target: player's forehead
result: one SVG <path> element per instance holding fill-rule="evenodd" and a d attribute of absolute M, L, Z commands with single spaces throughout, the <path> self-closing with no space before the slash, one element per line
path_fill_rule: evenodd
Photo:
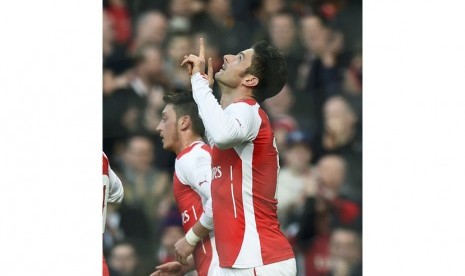
<path fill-rule="evenodd" d="M 174 105 L 172 104 L 167 104 L 164 108 L 162 112 L 162 115 L 169 116 L 173 114 L 174 114 L 175 110 L 174 112 Z"/>
<path fill-rule="evenodd" d="M 244 50 L 239 53 L 240 54 L 242 53 L 246 59 L 251 59 L 254 53 L 254 50 L 251 48 Z"/>

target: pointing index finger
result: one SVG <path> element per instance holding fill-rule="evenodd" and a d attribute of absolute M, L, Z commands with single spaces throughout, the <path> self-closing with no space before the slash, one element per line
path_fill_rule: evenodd
<path fill-rule="evenodd" d="M 204 47 L 204 41 L 202 36 L 200 39 L 199 55 L 199 59 L 200 58 L 203 60 L 205 60 Z"/>

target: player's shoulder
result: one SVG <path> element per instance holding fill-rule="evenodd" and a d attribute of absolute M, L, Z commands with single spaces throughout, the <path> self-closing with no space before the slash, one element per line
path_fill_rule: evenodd
<path fill-rule="evenodd" d="M 178 176 L 184 179 L 189 178 L 189 176 L 205 167 L 211 168 L 211 155 L 209 151 L 210 147 L 204 143 L 202 143 L 194 146 L 180 158 L 176 159 L 175 168 L 176 172 Z"/>
<path fill-rule="evenodd" d="M 193 163 L 195 164 L 199 159 L 207 158 L 211 158 L 211 150 L 210 146 L 209 146 L 202 141 L 199 141 L 182 151 L 178 156 L 176 162 L 180 164 Z"/>
<path fill-rule="evenodd" d="M 258 110 L 259 107 L 260 109 L 260 106 L 256 101 L 252 100 L 239 100 L 227 106 L 225 110 L 233 110 L 246 111 L 250 112 Z"/>
<path fill-rule="evenodd" d="M 196 162 L 206 158 L 209 159 L 211 159 L 211 147 L 207 144 L 203 142 L 196 144 L 193 148 L 191 152 L 191 156 L 190 158 L 194 159 Z"/>
<path fill-rule="evenodd" d="M 243 119 L 250 120 L 259 119 L 260 117 L 259 113 L 260 107 L 258 103 L 250 101 L 240 101 L 230 104 L 227 108 L 226 106 L 225 112 L 237 118 L 241 118 Z"/>

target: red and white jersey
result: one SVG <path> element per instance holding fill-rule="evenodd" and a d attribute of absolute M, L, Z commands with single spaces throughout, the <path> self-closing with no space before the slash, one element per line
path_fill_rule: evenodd
<path fill-rule="evenodd" d="M 102 233 L 104 232 L 105 228 L 107 208 L 107 202 L 114 203 L 121 203 L 123 196 L 123 188 L 122 183 L 118 176 L 114 173 L 109 164 L 109 161 L 106 155 L 102 151 L 102 162 L 103 168 L 102 166 L 103 182 L 103 195 L 102 216 L 103 228 Z"/>
<path fill-rule="evenodd" d="M 183 229 L 187 233 L 194 225 L 198 220 L 204 226 L 209 229 L 213 229 L 213 223 L 211 201 L 211 161 L 210 148 L 203 141 L 197 141 L 179 153 L 175 161 L 175 172 L 173 178 L 173 189 L 175 198 L 180 212 L 182 216 Z M 213 275 L 213 273 L 218 266 L 218 257 L 215 248 L 215 241 L 213 232 L 209 232 L 211 234 L 199 242 L 193 252 L 194 263 L 199 276 Z"/>
<path fill-rule="evenodd" d="M 198 73 L 192 76 L 193 95 L 212 147 L 212 202 L 214 218 L 216 244 L 221 267 L 246 268 L 256 267 L 294 258 L 293 250 L 280 228 L 277 218 L 277 201 L 276 197 L 277 179 L 279 168 L 278 156 L 274 136 L 268 117 L 255 100 L 246 100 L 231 104 L 223 110 L 211 92 L 207 80 Z"/>

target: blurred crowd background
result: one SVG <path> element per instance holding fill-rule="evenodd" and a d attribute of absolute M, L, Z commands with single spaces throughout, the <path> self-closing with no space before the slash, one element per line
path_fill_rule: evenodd
<path fill-rule="evenodd" d="M 272 123 L 277 141 L 281 167 L 278 183 L 278 217 L 282 229 L 293 246 L 297 257 L 298 275 L 321 276 L 362 275 L 362 0 L 103 0 L 103 145 L 112 167 L 122 180 L 125 192 L 123 203 L 117 207 L 109 207 L 103 242 L 104 252 L 113 275 L 149 275 L 157 265 L 174 259 L 173 244 L 184 235 L 181 226 L 181 219 L 173 198 L 171 180 L 175 156 L 163 150 L 161 141 L 156 131 L 163 105 L 162 97 L 168 91 L 175 89 L 190 89 L 190 80 L 184 68 L 178 67 L 183 56 L 190 53 L 198 53 L 198 37 L 204 37 L 206 44 L 206 56 L 212 58 L 215 73 L 220 69 L 224 54 L 235 54 L 261 40 L 266 40 L 278 48 L 285 58 L 288 66 L 288 83 L 278 95 L 262 104 Z"/>

